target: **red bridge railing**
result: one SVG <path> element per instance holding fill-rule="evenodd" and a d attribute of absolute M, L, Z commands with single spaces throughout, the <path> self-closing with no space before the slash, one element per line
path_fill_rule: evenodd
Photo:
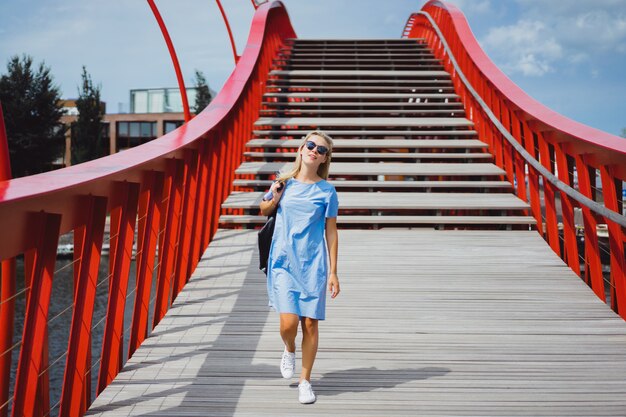
<path fill-rule="evenodd" d="M 505 170 L 508 180 L 515 185 L 517 196 L 530 203 L 532 213 L 537 220 L 539 233 L 546 239 L 552 249 L 580 276 L 585 280 L 599 298 L 608 303 L 622 318 L 626 319 L 626 285 L 624 245 L 626 222 L 622 205 L 622 182 L 626 180 L 626 140 L 573 121 L 547 108 L 530 97 L 514 84 L 490 61 L 475 39 L 463 14 L 454 6 L 441 1 L 433 0 L 409 18 L 403 33 L 404 37 L 423 38 L 451 74 L 456 91 L 462 98 L 467 114 L 474 123 L 481 139 L 487 142 L 498 166 Z M 598 236 L 599 225 L 605 225 L 608 232 L 608 257 L 600 244 Z M 579 210 L 582 216 L 582 225 L 575 225 L 575 214 Z M 577 236 L 584 242 L 584 249 L 579 251 Z M 610 277 L 606 279 L 602 272 L 610 268 Z M 559 207 L 562 223 L 558 221 Z M 608 259 L 604 268 L 602 259 Z"/>
<path fill-rule="evenodd" d="M 98 274 L 106 217 L 110 217 L 108 300 L 98 372 L 98 394 L 116 376 L 122 366 L 124 334 L 124 310 L 127 297 L 134 296 L 129 342 L 129 357 L 147 336 L 149 324 L 153 327 L 159 322 L 188 280 L 217 229 L 221 204 L 230 192 L 235 169 L 241 162 L 244 144 L 250 138 L 273 57 L 285 38 L 296 37 L 285 9 L 279 1 L 259 6 L 254 16 L 247 45 L 235 69 L 218 95 L 204 111 L 175 131 L 142 146 L 87 163 L 39 175 L 0 182 L 0 261 L 24 256 L 25 282 L 24 291 L 15 291 L 13 271 L 3 268 L 0 314 L 3 345 L 10 347 L 0 353 L 0 416 L 46 416 L 56 412 L 63 416 L 81 416 L 91 402 L 90 390 L 92 322 Z M 61 400 L 51 408 L 49 401 L 49 367 L 63 357 L 48 361 L 48 322 L 59 235 L 74 232 L 74 303 L 66 357 Z M 6 340 L 13 332 L 15 324 L 12 315 L 17 297 L 25 297 L 24 329 L 21 340 Z M 137 236 L 135 289 L 127 290 L 135 232 Z M 9 387 L 12 351 L 19 355 L 14 387 Z M 153 321 L 148 324 L 150 299 L 153 276 L 156 280 Z"/>

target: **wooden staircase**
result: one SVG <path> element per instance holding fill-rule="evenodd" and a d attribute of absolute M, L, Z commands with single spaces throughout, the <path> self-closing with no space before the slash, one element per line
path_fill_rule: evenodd
<path fill-rule="evenodd" d="M 534 227 L 535 219 L 529 216 L 529 205 L 514 195 L 512 185 L 505 180 L 505 172 L 494 164 L 486 143 L 481 141 L 466 114 L 460 98 L 455 92 L 449 74 L 421 41 L 415 39 L 397 40 L 302 40 L 291 40 L 279 51 L 270 75 L 253 138 L 248 143 L 244 162 L 235 171 L 234 190 L 222 205 L 221 227 L 254 227 L 265 222 L 265 217 L 259 215 L 258 204 L 278 170 L 293 162 L 302 137 L 312 129 L 321 129 L 334 138 L 334 144 L 329 181 L 337 188 L 340 206 L 338 224 L 344 228 L 363 228 L 427 226 L 442 229 L 528 229 Z"/>

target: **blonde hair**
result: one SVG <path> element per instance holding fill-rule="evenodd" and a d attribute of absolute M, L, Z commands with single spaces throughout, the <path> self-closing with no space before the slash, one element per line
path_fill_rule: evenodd
<path fill-rule="evenodd" d="M 299 146 L 295 161 L 292 167 L 284 171 L 282 169 L 277 175 L 276 180 L 283 182 L 295 177 L 300 173 L 302 161 L 301 151 L 308 140 L 313 136 L 318 136 L 325 140 L 329 149 L 326 155 L 326 160 L 318 166 L 317 175 L 324 179 L 328 179 L 332 151 L 333 141 L 331 137 L 322 131 L 315 130 L 310 132 L 303 138 L 301 143 Z"/>

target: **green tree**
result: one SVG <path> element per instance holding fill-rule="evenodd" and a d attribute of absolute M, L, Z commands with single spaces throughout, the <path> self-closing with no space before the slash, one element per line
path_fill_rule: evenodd
<path fill-rule="evenodd" d="M 195 104 L 192 111 L 196 114 L 200 113 L 210 102 L 212 98 L 206 79 L 203 73 L 196 69 L 195 72 L 195 86 L 197 90 L 196 95 L 196 99 Z"/>
<path fill-rule="evenodd" d="M 71 153 L 72 165 L 84 162 L 107 155 L 106 145 L 104 142 L 102 132 L 102 121 L 104 113 L 100 99 L 100 86 L 94 86 L 91 77 L 87 72 L 85 66 L 83 66 L 81 75 L 82 83 L 79 89 L 79 96 L 76 102 L 76 107 L 79 113 L 76 121 L 72 123 L 71 129 Z"/>
<path fill-rule="evenodd" d="M 621 134 L 620 136 L 624 138 L 626 138 L 626 128 L 622 128 Z"/>
<path fill-rule="evenodd" d="M 58 87 L 54 85 L 50 70 L 43 62 L 34 71 L 32 57 L 25 55 L 21 58 L 14 55 L 7 64 L 7 74 L 0 76 L 0 100 L 3 106 L 13 178 L 43 172 L 51 169 L 54 161 L 62 156 L 65 142 L 64 137 L 66 128 L 60 120 L 63 114 L 60 103 L 60 95 Z"/>

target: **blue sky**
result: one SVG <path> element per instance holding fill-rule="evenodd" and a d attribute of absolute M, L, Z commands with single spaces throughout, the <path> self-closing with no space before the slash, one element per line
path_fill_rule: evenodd
<path fill-rule="evenodd" d="M 561 1 L 525 0 L 453 0 L 465 14 L 474 33 L 488 55 L 503 72 L 531 96 L 563 115 L 613 134 L 620 134 L 626 126 L 626 0 L 573 0 Z M 86 65 L 95 82 L 100 84 L 108 112 L 127 111 L 130 88 L 176 87 L 176 80 L 163 40 L 146 1 L 112 0 L 3 0 L 0 5 L 0 73 L 4 73 L 9 56 L 26 53 L 50 66 L 56 82 L 66 98 L 76 97 L 82 64 Z M 419 10 L 424 2 L 404 0 L 284 0 L 298 36 L 304 38 L 398 38 L 410 13 Z M 225 29 L 215 2 L 211 0 L 156 0 L 176 46 L 187 84 L 192 85 L 194 68 L 203 70 L 212 89 L 219 90 L 234 66 Z M 231 20 L 239 51 L 243 50 L 254 11 L 249 0 L 221 0 Z"/>

